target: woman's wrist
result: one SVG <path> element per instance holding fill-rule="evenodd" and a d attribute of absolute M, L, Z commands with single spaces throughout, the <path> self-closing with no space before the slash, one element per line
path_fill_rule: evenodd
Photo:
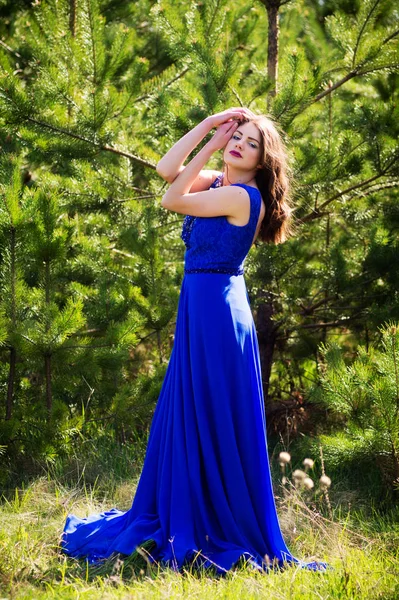
<path fill-rule="evenodd" d="M 211 117 L 207 117 L 199 123 L 179 140 L 174 145 L 164 156 L 158 163 L 157 168 L 158 173 L 169 176 L 169 175 L 178 173 L 181 167 L 188 156 L 208 134 L 213 129 L 213 121 Z"/>
<path fill-rule="evenodd" d="M 209 142 L 207 142 L 172 183 L 163 197 L 163 199 L 172 199 L 189 193 L 192 185 L 202 169 L 215 151 L 214 146 Z"/>
<path fill-rule="evenodd" d="M 198 131 L 199 135 L 195 137 L 199 137 L 198 142 L 196 146 L 211 132 L 214 127 L 214 124 L 212 116 L 209 116 L 204 119 L 195 127 L 194 127 L 192 131 Z"/>
<path fill-rule="evenodd" d="M 205 151 L 211 155 L 219 150 L 220 148 L 215 147 L 213 143 L 213 138 L 212 138 L 202 147 L 207 149 Z"/>
<path fill-rule="evenodd" d="M 208 130 L 209 133 L 214 127 L 213 118 L 212 116 L 208 116 L 201 122 L 206 123 Z"/>

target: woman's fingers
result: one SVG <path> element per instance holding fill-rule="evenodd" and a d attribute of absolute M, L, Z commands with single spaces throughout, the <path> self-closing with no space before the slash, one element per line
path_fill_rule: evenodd
<path fill-rule="evenodd" d="M 212 118 L 214 123 L 213 127 L 217 127 L 224 123 L 229 122 L 233 122 L 238 120 L 242 120 L 244 118 L 250 118 L 251 116 L 255 116 L 250 110 L 245 107 L 233 107 L 231 108 L 216 114 Z"/>
<path fill-rule="evenodd" d="M 250 110 L 243 107 L 244 108 L 234 108 L 229 111 L 228 110 L 229 118 L 239 117 L 237 118 L 239 118 L 256 116 Z"/>
<path fill-rule="evenodd" d="M 238 122 L 233 120 L 233 121 L 224 124 L 222 125 L 227 125 L 227 127 L 221 126 L 223 127 L 222 132 L 223 139 L 225 140 L 225 144 L 228 142 L 231 137 L 238 126 Z"/>
<path fill-rule="evenodd" d="M 230 121 L 226 121 L 220 124 L 217 128 L 217 130 L 213 137 L 213 142 L 218 149 L 224 148 L 227 143 L 231 138 L 234 132 L 238 126 L 238 123 L 235 119 Z"/>
<path fill-rule="evenodd" d="M 213 143 L 217 149 L 224 148 L 234 133 L 238 126 L 240 121 L 245 117 L 257 116 L 245 107 L 233 107 L 215 115 L 211 118 L 214 120 L 214 126 L 217 130 L 214 136 Z"/>
<path fill-rule="evenodd" d="M 230 130 L 233 128 L 234 128 L 238 127 L 238 122 L 233 120 L 230 125 L 229 131 Z"/>
<path fill-rule="evenodd" d="M 226 132 L 229 132 L 233 127 L 237 127 L 238 126 L 238 122 L 233 119 L 234 120 L 228 121 L 227 121 L 219 126 L 222 128 L 226 130 Z"/>

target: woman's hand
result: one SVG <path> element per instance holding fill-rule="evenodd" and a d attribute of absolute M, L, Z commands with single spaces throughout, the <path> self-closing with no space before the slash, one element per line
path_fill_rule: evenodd
<path fill-rule="evenodd" d="M 225 147 L 228 142 L 238 127 L 238 123 L 235 119 L 221 124 L 213 136 L 206 145 L 214 152 Z"/>
<path fill-rule="evenodd" d="M 240 120 L 246 117 L 251 117 L 256 116 L 250 110 L 244 107 L 234 107 L 207 117 L 207 121 L 209 122 L 211 129 L 218 127 L 222 124 L 233 119 Z"/>

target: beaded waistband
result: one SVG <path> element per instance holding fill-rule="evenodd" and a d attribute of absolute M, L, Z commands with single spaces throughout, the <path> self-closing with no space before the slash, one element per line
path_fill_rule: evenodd
<path fill-rule="evenodd" d="M 240 275 L 244 274 L 244 268 L 232 268 L 222 267 L 214 268 L 200 268 L 184 269 L 185 274 L 206 272 L 207 273 L 221 273 L 235 275 Z"/>

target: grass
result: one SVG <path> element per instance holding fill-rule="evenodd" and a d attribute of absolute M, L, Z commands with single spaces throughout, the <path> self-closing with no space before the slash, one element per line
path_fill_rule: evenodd
<path fill-rule="evenodd" d="M 88 566 L 86 561 L 69 558 L 59 552 L 59 539 L 67 513 L 72 512 L 81 516 L 115 507 L 129 510 L 139 476 L 124 479 L 110 476 L 108 488 L 104 480 L 93 478 L 94 466 L 87 484 L 82 468 L 76 469 L 80 474 L 78 485 L 71 485 L 71 469 L 69 464 L 67 476 L 62 477 L 60 465 L 53 465 L 43 474 L 2 497 L 0 508 L 0 599 L 73 598 L 105 599 L 112 598 L 130 599 L 175 598 L 249 599 L 253 598 L 282 599 L 320 599 L 393 600 L 399 597 L 399 506 L 393 506 L 382 514 L 373 504 L 353 506 L 353 495 L 333 483 L 330 492 L 332 511 L 331 515 L 317 490 L 300 490 L 291 485 L 276 485 L 276 497 L 281 527 L 288 546 L 294 555 L 305 560 L 319 559 L 328 562 L 335 570 L 324 573 L 303 570 L 291 565 L 282 571 L 265 573 L 256 572 L 245 562 L 222 577 L 188 567 L 182 574 L 146 561 L 146 550 L 150 552 L 151 544 L 143 545 L 143 550 L 123 560 L 117 555 L 100 566 Z"/>

